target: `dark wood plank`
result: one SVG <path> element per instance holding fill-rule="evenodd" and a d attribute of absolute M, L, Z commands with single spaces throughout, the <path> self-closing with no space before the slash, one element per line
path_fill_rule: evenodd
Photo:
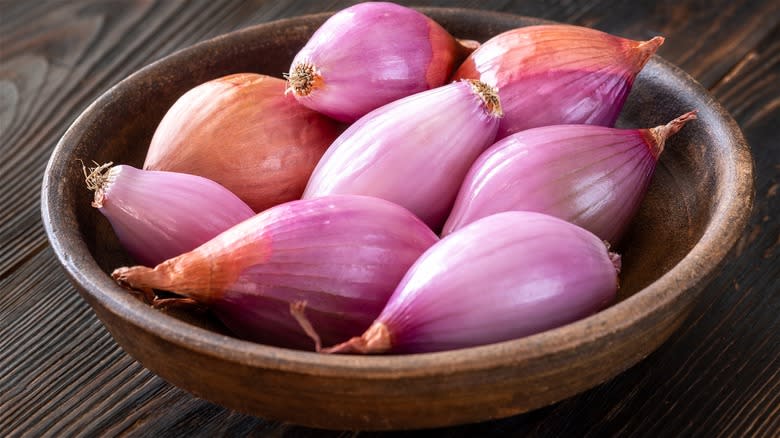
<path fill-rule="evenodd" d="M 301 14 L 340 9 L 352 2 L 196 1 L 82 1 L 0 2 L 0 169 L 0 312 L 0 435 L 247 436 L 355 436 L 351 433 L 318 431 L 242 415 L 198 399 L 152 375 L 121 351 L 68 282 L 47 246 L 39 219 L 38 186 L 49 153 L 76 115 L 107 88 L 144 65 L 194 42 L 252 24 Z M 419 6 L 459 6 L 504 11 L 590 26 L 637 39 L 663 33 L 668 39 L 659 54 L 678 64 L 714 91 L 742 126 L 757 158 L 756 206 L 752 222 L 720 275 L 713 281 L 683 329 L 648 359 L 612 380 L 577 397 L 531 413 L 499 421 L 407 434 L 412 436 L 601 435 L 733 435 L 776 436 L 780 434 L 780 303 L 775 282 L 780 278 L 777 177 L 780 166 L 778 98 L 778 1 L 663 1 L 659 2 L 481 1 L 402 1 Z"/>
<path fill-rule="evenodd" d="M 638 8 L 635 2 L 615 2 L 609 5 L 610 13 L 604 13 L 604 8 L 595 7 L 578 19 L 578 23 L 634 38 L 647 38 L 660 34 L 668 38 L 659 51 L 659 55 L 681 67 L 706 87 L 710 87 L 723 77 L 728 71 L 775 28 L 780 20 L 780 2 L 758 2 L 744 0 L 739 1 L 697 2 L 661 1 L 650 4 L 645 8 Z"/>
<path fill-rule="evenodd" d="M 248 11 L 255 9 L 256 2 L 166 1 L 147 2 L 142 1 L 48 2 L 46 13 L 18 22 L 15 28 L 4 29 L 0 37 L 3 61 L 0 68 L 0 155 L 10 157 L 0 163 L 0 173 L 4 189 L 0 195 L 0 241 L 11 250 L 0 253 L 0 278 L 6 276 L 19 262 L 45 247 L 45 236 L 40 231 L 38 192 L 44 168 L 51 150 L 75 117 L 100 94 L 131 73 L 156 59 L 201 40 L 241 27 Z M 20 20 L 27 15 L 20 12 Z"/>

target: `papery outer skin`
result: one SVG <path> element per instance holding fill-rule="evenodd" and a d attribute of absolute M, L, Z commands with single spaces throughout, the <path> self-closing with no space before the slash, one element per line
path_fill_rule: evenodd
<path fill-rule="evenodd" d="M 495 143 L 477 159 L 465 178 L 452 211 L 444 227 L 444 236 L 476 220 L 502 211 L 523 210 L 546 213 L 576 224 L 592 232 L 604 240 L 616 244 L 638 209 L 653 175 L 656 161 L 644 130 L 628 130 L 586 125 L 558 125 L 527 130 L 509 136 Z"/>
<path fill-rule="evenodd" d="M 311 63 L 322 77 L 322 84 L 307 96 L 296 96 L 303 105 L 343 122 L 351 123 L 374 109 L 409 95 L 444 85 L 465 54 L 453 36 L 430 18 L 412 9 L 391 3 L 369 2 L 352 6 L 336 13 L 318 29 L 293 60 L 290 73 L 298 63 Z"/>
<path fill-rule="evenodd" d="M 102 192 L 102 206 L 98 209 L 109 221 L 121 244 L 138 263 L 152 266 L 193 249 L 233 226 L 254 215 L 252 209 L 226 188 L 206 178 L 182 173 L 142 170 L 126 165 L 118 165 L 109 170 L 109 180 Z"/>
<path fill-rule="evenodd" d="M 493 141 L 500 119 L 487 113 L 482 100 L 472 91 L 468 82 L 457 82 L 405 98 L 382 107 L 366 115 L 347 129 L 331 146 L 316 167 L 303 194 L 303 199 L 334 194 L 354 194 L 374 196 L 389 200 L 407 208 L 435 230 L 440 228 L 449 212 L 464 176 L 473 162 Z"/>
<path fill-rule="evenodd" d="M 292 96 L 284 95 L 286 84 L 283 80 L 258 74 L 242 73 L 219 78 L 200 85 L 187 92 L 169 109 L 156 130 L 145 160 L 144 169 L 174 171 L 204 176 L 225 186 L 258 212 L 277 204 L 300 198 L 309 176 L 324 152 L 339 133 L 338 123 L 297 103 Z"/>
<path fill-rule="evenodd" d="M 547 215 L 531 212 L 504 212 L 484 218 L 444 238 L 424 253 L 406 274 L 377 320 L 386 325 L 391 335 L 391 352 L 404 353 L 440 351 L 486 344 L 518 338 L 563 325 L 593 314 L 614 300 L 617 288 L 617 274 L 604 243 L 596 236 L 577 226 Z"/>
<path fill-rule="evenodd" d="M 464 61 L 453 76 L 454 80 L 465 78 L 479 79 L 498 88 L 505 114 L 496 139 L 530 128 L 560 124 L 589 124 L 613 126 L 632 87 L 635 77 L 663 40 L 659 37 L 645 43 L 622 38 L 588 28 L 568 25 L 541 25 L 514 29 L 496 36 L 484 43 Z"/>
<path fill-rule="evenodd" d="M 314 343 L 290 314 L 290 303 L 306 301 L 305 314 L 324 343 L 336 343 L 362 333 L 379 313 L 406 271 L 421 254 L 438 240 L 437 236 L 412 214 L 401 207 L 380 199 L 358 196 L 334 196 L 308 200 L 292 201 L 269 209 L 231 228 L 193 251 L 159 265 L 154 269 L 160 273 L 147 272 L 127 283 L 151 287 L 171 291 L 190 297 L 211 307 L 226 326 L 243 338 L 259 342 L 313 350 Z"/>

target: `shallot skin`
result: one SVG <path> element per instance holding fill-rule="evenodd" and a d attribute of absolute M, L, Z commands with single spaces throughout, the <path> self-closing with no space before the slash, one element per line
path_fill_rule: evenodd
<path fill-rule="evenodd" d="M 288 74 L 289 89 L 303 105 L 343 122 L 351 123 L 374 109 L 409 95 L 444 85 L 458 64 L 469 53 L 447 31 L 430 18 L 415 10 L 388 2 L 368 2 L 355 5 L 338 12 L 326 21 L 295 56 Z"/>
<path fill-rule="evenodd" d="M 401 99 L 371 112 L 353 124 L 331 145 L 314 170 L 303 195 L 304 199 L 335 194 L 353 194 L 379 197 L 396 203 L 410 210 L 435 230 L 441 227 L 451 208 L 463 178 L 474 160 L 493 142 L 500 118 L 500 102 L 493 100 L 495 90 L 483 90 L 490 95 L 484 100 L 475 90 L 482 86 L 474 81 L 461 81 Z"/>
<path fill-rule="evenodd" d="M 117 165 L 105 170 L 104 174 L 92 173 L 92 178 L 104 178 L 96 188 L 94 206 L 108 219 L 119 241 L 131 256 L 139 263 L 153 265 L 191 250 L 231 227 L 254 215 L 253 210 L 235 195 L 219 184 L 202 177 L 174 172 L 152 171 L 141 170 L 127 165 Z"/>
<path fill-rule="evenodd" d="M 615 299 L 617 288 L 619 256 L 610 253 L 602 241 L 584 229 L 554 217 L 534 212 L 504 212 L 481 219 L 442 239 L 422 255 L 406 274 L 377 319 L 363 336 L 322 351 L 332 353 L 358 352 L 363 353 L 413 353 L 442 351 L 487 344 L 519 338 L 563 325 L 588 316 L 602 309 Z"/>
<path fill-rule="evenodd" d="M 539 25 L 514 29 L 498 35 L 484 43 L 463 62 L 453 76 L 454 80 L 465 78 L 479 79 L 499 89 L 506 116 L 501 120 L 497 140 L 522 130 L 543 126 L 563 124 L 589 124 L 613 126 L 627 98 L 636 77 L 647 61 L 663 42 L 663 37 L 657 37 L 645 42 L 636 41 L 618 37 L 590 28 L 568 25 Z"/>
<path fill-rule="evenodd" d="M 503 211 L 518 210 L 534 211 L 555 216 L 585 228 L 610 243 L 617 244 L 638 210 L 651 181 L 659 157 L 668 138 L 696 117 L 695 112 L 689 112 L 664 125 L 649 129 L 620 129 L 589 125 L 558 125 L 531 129 L 510 135 L 494 144 L 477 159 L 465 178 L 442 234 L 446 235 L 480 218 Z"/>
<path fill-rule="evenodd" d="M 334 196 L 315 199 L 292 201 L 269 209 L 235 226 L 190 252 L 164 262 L 152 269 L 140 266 L 117 269 L 112 275 L 120 283 L 138 289 L 151 288 L 171 291 L 195 300 L 211 308 L 225 325 L 242 338 L 258 342 L 289 347 L 312 349 L 315 344 L 291 312 L 291 306 L 300 305 L 322 341 L 330 344 L 345 340 L 364 331 L 382 309 L 395 287 L 411 265 L 424 251 L 438 240 L 437 236 L 407 210 L 381 199 L 357 196 Z"/>
<path fill-rule="evenodd" d="M 251 73 L 239 73 L 209 81 L 190 90 L 178 99 L 165 115 L 154 133 L 143 167 L 148 170 L 163 170 L 195 174 L 214 180 L 232 191 L 257 212 L 278 204 L 300 198 L 309 176 L 328 146 L 337 136 L 341 128 L 336 122 L 297 103 L 293 97 L 284 95 L 285 83 L 282 79 Z"/>

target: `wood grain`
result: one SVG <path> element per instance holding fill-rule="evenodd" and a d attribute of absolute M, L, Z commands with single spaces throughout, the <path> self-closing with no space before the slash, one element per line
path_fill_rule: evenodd
<path fill-rule="evenodd" d="M 40 222 L 38 191 L 41 176 L 51 150 L 72 121 L 98 95 L 140 67 L 191 43 L 252 24 L 307 13 L 339 9 L 352 2 L 194 1 L 13 1 L 0 3 L 0 179 L 0 327 L 0 436 L 130 435 L 135 436 L 353 436 L 358 434 L 316 431 L 242 415 L 198 399 L 160 380 L 123 353 L 66 279 L 47 244 Z M 659 33 L 668 37 L 659 54 L 682 67 L 714 92 L 739 122 L 754 152 L 757 170 L 756 203 L 752 221 L 723 271 L 707 288 L 688 322 L 662 348 L 617 378 L 579 396 L 530 413 L 499 421 L 408 434 L 412 435 L 461 437 L 518 435 L 773 436 L 780 434 L 780 317 L 778 245 L 780 237 L 778 197 L 780 102 L 776 84 L 780 82 L 779 5 L 774 1 L 575 2 L 561 1 L 435 1 L 401 2 L 423 6 L 459 6 L 503 11 L 586 25 L 630 37 L 645 38 Z"/>

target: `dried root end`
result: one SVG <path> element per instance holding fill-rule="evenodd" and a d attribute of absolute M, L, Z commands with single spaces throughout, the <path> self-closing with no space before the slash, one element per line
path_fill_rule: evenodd
<path fill-rule="evenodd" d="M 81 161 L 82 169 L 85 179 L 86 186 L 89 190 L 94 191 L 94 198 L 91 205 L 96 208 L 102 208 L 106 185 L 110 182 L 110 172 L 114 162 L 108 162 L 101 165 L 94 161 L 93 160 L 94 167 L 87 168 L 83 161 Z"/>
<path fill-rule="evenodd" d="M 613 265 L 618 275 L 621 271 L 622 265 L 621 257 L 618 253 L 610 251 L 612 245 L 606 240 L 601 240 L 604 244 L 608 254 L 608 256 Z"/>
<path fill-rule="evenodd" d="M 617 253 L 613 252 L 609 252 L 608 255 L 611 262 L 617 274 L 621 273 L 622 265 L 622 261 L 621 256 Z"/>
<path fill-rule="evenodd" d="M 651 144 L 651 151 L 657 160 L 663 150 L 667 139 L 681 130 L 689 121 L 697 119 L 697 111 L 693 110 L 682 115 L 676 118 L 665 125 L 658 126 L 649 130 L 654 145 Z"/>
<path fill-rule="evenodd" d="M 323 83 L 322 77 L 314 65 L 307 62 L 294 65 L 290 72 L 283 75 L 287 80 L 288 86 L 284 93 L 292 93 L 299 97 L 307 96 L 314 90 L 321 87 Z"/>
<path fill-rule="evenodd" d="M 390 332 L 387 326 L 383 323 L 379 322 L 375 322 L 366 331 L 362 336 L 353 338 L 347 341 L 332 347 L 318 350 L 320 352 L 328 354 L 347 354 L 351 353 L 362 354 L 377 354 L 389 351 L 392 345 Z"/>
<path fill-rule="evenodd" d="M 503 116 L 503 111 L 501 106 L 497 88 L 489 85 L 481 81 L 473 79 L 469 79 L 467 80 L 473 92 L 479 96 L 482 100 L 488 113 L 493 116 L 499 118 Z"/>

